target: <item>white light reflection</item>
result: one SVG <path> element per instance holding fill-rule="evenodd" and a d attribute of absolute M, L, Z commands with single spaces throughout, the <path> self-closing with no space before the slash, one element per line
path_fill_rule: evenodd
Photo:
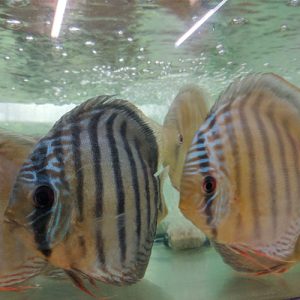
<path fill-rule="evenodd" d="M 52 28 L 51 33 L 51 37 L 53 38 L 57 38 L 59 35 L 62 23 L 65 10 L 66 6 L 68 0 L 58 0 L 55 12 Z"/>
<path fill-rule="evenodd" d="M 187 39 L 202 25 L 214 14 L 229 0 L 222 0 L 217 6 L 210 10 L 198 21 L 185 33 L 176 41 L 175 46 L 176 47 L 178 47 Z"/>
<path fill-rule="evenodd" d="M 75 104 L 55 105 L 50 103 L 44 104 L 32 104 L 14 103 L 2 102 L 0 105 L 0 122 L 22 122 L 45 123 L 53 123 L 58 120 L 61 116 L 75 107 Z"/>
<path fill-rule="evenodd" d="M 0 99 L 0 122 L 24 122 L 24 125 L 26 122 L 35 123 L 52 123 L 56 122 L 59 118 L 72 109 L 77 105 L 73 103 L 61 105 L 57 104 L 51 104 L 56 100 L 49 100 L 50 103 L 44 104 L 38 104 L 30 103 L 32 104 L 19 103 L 1 102 L 2 99 Z M 168 108 L 167 105 L 155 104 L 146 104 L 142 105 L 136 105 L 141 110 L 150 118 L 162 123 L 163 121 L 163 117 L 167 112 Z M 0 127 L 2 126 L 0 123 Z"/>

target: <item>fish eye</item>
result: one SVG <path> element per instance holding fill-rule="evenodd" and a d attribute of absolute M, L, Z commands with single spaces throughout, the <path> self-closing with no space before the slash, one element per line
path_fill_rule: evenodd
<path fill-rule="evenodd" d="M 203 190 L 206 194 L 210 194 L 214 193 L 216 189 L 217 183 L 215 178 L 211 176 L 207 176 L 205 177 L 204 177 L 202 185 Z"/>
<path fill-rule="evenodd" d="M 35 191 L 34 195 L 33 196 L 33 203 L 36 208 L 44 209 L 48 209 L 51 208 L 54 202 L 54 193 L 53 189 L 46 185 L 42 185 L 44 186 L 39 186 Z"/>
<path fill-rule="evenodd" d="M 178 138 L 179 144 L 182 144 L 183 142 L 183 135 L 182 134 L 178 134 Z"/>

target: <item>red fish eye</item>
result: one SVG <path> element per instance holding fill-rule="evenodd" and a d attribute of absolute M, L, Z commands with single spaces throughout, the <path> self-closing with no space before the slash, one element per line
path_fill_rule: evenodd
<path fill-rule="evenodd" d="M 206 176 L 203 180 L 202 186 L 203 190 L 206 194 L 210 194 L 214 193 L 217 185 L 216 179 L 214 177 L 210 176 Z"/>
<path fill-rule="evenodd" d="M 54 193 L 53 189 L 46 185 L 42 186 L 40 186 L 36 189 L 34 194 L 33 197 L 33 203 L 36 208 L 44 209 L 48 209 L 51 208 L 54 202 Z"/>

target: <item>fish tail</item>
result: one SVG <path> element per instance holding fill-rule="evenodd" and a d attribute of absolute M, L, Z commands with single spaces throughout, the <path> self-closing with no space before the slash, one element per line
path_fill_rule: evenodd
<path fill-rule="evenodd" d="M 254 254 L 255 255 L 276 261 L 280 263 L 285 263 L 292 264 L 297 262 L 294 260 L 287 260 L 277 257 L 270 255 L 266 253 L 261 250 L 254 249 L 246 245 L 244 245 L 240 244 L 239 247 L 240 249 L 243 249 L 243 246 L 245 250 L 249 252 Z"/>
<path fill-rule="evenodd" d="M 74 271 L 70 270 L 65 270 L 65 272 L 70 278 L 76 287 L 78 288 L 87 294 L 96 299 L 96 297 L 91 291 L 86 288 L 83 282 L 83 281 Z"/>
<path fill-rule="evenodd" d="M 185 157 L 196 131 L 204 121 L 208 114 L 207 98 L 205 94 L 201 89 L 194 85 L 187 85 L 181 89 L 175 98 L 164 120 L 163 129 L 164 152 L 163 157 L 163 162 L 165 166 L 170 166 L 169 175 L 173 186 L 178 190 L 180 189 L 180 183 Z"/>
<path fill-rule="evenodd" d="M 262 275 L 270 273 L 272 273 L 272 269 L 267 266 L 264 264 L 260 262 L 249 254 L 250 253 L 242 249 L 235 247 L 235 249 L 240 255 L 244 257 L 249 261 L 253 263 L 255 265 L 262 268 L 264 270 L 255 273 L 256 276 Z"/>
<path fill-rule="evenodd" d="M 7 292 L 20 292 L 35 288 L 38 286 L 14 286 L 16 287 L 12 286 L 8 286 L 6 287 L 0 287 L 0 291 Z"/>

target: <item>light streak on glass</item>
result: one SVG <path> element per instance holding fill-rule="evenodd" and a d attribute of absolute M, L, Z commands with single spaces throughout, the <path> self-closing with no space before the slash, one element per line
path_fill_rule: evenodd
<path fill-rule="evenodd" d="M 68 0 L 58 0 L 55 12 L 52 28 L 51 32 L 51 36 L 52 38 L 56 38 L 59 36 L 62 23 L 66 6 Z"/>
<path fill-rule="evenodd" d="M 229 0 L 222 0 L 217 6 L 212 9 L 211 9 L 198 21 L 185 33 L 176 41 L 175 46 L 176 47 L 178 47 L 187 39 L 198 29 L 199 29 L 201 25 L 202 25 L 214 14 Z"/>

